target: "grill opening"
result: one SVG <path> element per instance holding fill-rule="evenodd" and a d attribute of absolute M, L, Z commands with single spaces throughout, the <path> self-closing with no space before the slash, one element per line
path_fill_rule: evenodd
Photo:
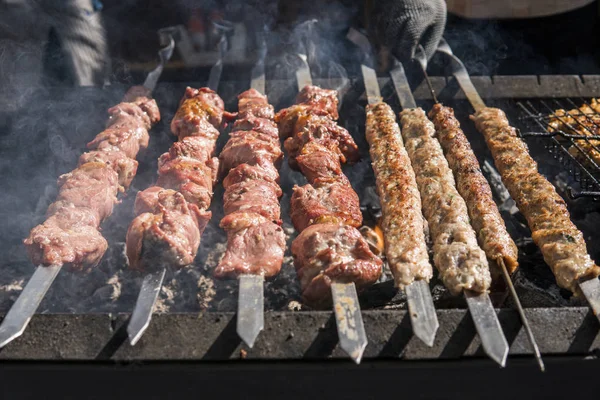
<path fill-rule="evenodd" d="M 516 103 L 524 114 L 520 119 L 527 131 L 520 130 L 519 133 L 522 138 L 533 137 L 541 141 L 553 158 L 559 161 L 570 174 L 579 187 L 568 186 L 567 193 L 573 200 L 582 197 L 591 197 L 595 202 L 600 200 L 600 147 L 600 114 L 595 108 L 600 109 L 600 105 L 591 105 L 595 100 L 589 101 L 582 98 L 568 98 L 564 99 L 551 99 L 547 100 L 539 99 L 520 101 Z M 558 125 L 558 129 L 553 128 L 552 124 Z M 585 108 L 586 112 L 581 111 Z"/>

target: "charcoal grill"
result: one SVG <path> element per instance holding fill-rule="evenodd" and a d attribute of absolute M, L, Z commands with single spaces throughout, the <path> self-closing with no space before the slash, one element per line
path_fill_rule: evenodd
<path fill-rule="evenodd" d="M 135 189 L 123 201 L 102 228 L 111 246 L 100 266 L 87 277 L 62 272 L 22 337 L 0 350 L 1 360 L 233 360 L 281 360 L 346 358 L 338 346 L 333 313 L 295 309 L 300 301 L 299 289 L 289 257 L 280 275 L 266 284 L 265 328 L 252 350 L 245 347 L 235 333 L 235 282 L 212 281 L 210 273 L 223 249 L 224 237 L 217 224 L 222 215 L 222 187 L 217 186 L 212 221 L 204 235 L 196 265 L 166 278 L 171 283 L 161 295 L 162 301 L 148 331 L 134 348 L 126 342 L 126 326 L 142 277 L 126 270 L 123 249 L 125 233 L 132 214 Z M 32 181 L 39 184 L 34 189 L 17 187 L 22 171 L 5 177 L 8 187 L 15 187 L 18 194 L 30 189 L 30 199 L 42 198 L 37 204 L 27 199 L 13 213 L 28 223 L 6 225 L 1 232 L 5 254 L 9 254 L 0 288 L 1 312 L 6 312 L 18 294 L 18 284 L 29 277 L 33 268 L 18 241 L 40 220 L 53 195 L 51 187 L 56 176 L 72 167 L 85 140 L 100 129 L 104 116 L 100 110 L 119 99 L 126 87 L 114 86 L 104 90 L 82 89 L 72 92 L 53 91 L 38 95 L 39 103 L 17 119 L 1 150 L 5 155 L 19 147 L 19 133 L 30 132 L 41 120 L 48 128 L 39 132 L 39 147 L 55 149 Z M 561 141 L 544 133 L 548 113 L 557 108 L 569 108 L 576 98 L 587 99 L 600 94 L 600 76 L 500 76 L 471 78 L 487 104 L 503 108 L 524 137 L 541 169 L 565 194 L 571 187 L 575 195 L 568 199 L 574 221 L 584 233 L 592 258 L 600 260 L 600 233 L 596 232 L 599 210 L 597 173 L 570 156 Z M 468 358 L 473 360 L 484 357 L 472 322 L 463 301 L 449 296 L 438 280 L 431 283 L 441 328 L 431 349 L 412 336 L 404 298 L 394 290 L 389 274 L 360 297 L 369 344 L 364 355 L 366 360 L 397 358 L 407 361 Z M 583 357 L 594 357 L 600 345 L 599 322 L 580 299 L 570 298 L 556 287 L 553 276 L 530 239 L 519 214 L 501 206 L 509 231 L 519 244 L 521 267 L 514 281 L 543 354 Z M 342 124 L 350 130 L 361 150 L 362 162 L 345 170 L 367 208 L 378 208 L 370 193 L 375 180 L 368 164 L 368 150 L 364 136 L 364 85 L 357 79 L 313 80 L 319 86 L 340 89 Z M 138 191 L 153 182 L 157 158 L 172 142 L 167 128 L 186 85 L 201 87 L 204 83 L 159 83 L 155 94 L 163 115 L 163 122 L 153 130 L 150 150 L 142 159 L 134 186 Z M 491 160 L 488 150 L 467 117 L 472 111 L 453 78 L 431 77 L 440 101 L 453 107 L 481 163 Z M 516 356 L 532 354 L 516 312 L 508 301 L 499 311 L 499 318 L 511 347 L 508 368 Z M 266 91 L 277 110 L 292 103 L 297 90 L 293 81 L 267 80 Z M 284 226 L 291 227 L 287 210 L 292 185 L 303 180 L 284 163 L 282 172 Z M 218 88 L 229 109 L 235 108 L 236 95 L 248 87 L 247 81 L 225 81 Z M 423 81 L 412 87 L 418 104 L 428 109 L 432 102 L 429 90 Z M 399 110 L 391 80 L 378 79 L 384 100 Z M 17 157 L 23 170 L 31 171 L 38 162 L 28 157 Z M 74 130 L 65 128 L 84 118 L 88 123 Z M 28 155 L 44 153 L 34 145 Z M 544 144 L 551 140 L 550 153 Z M 221 135 L 220 148 L 227 136 Z"/>

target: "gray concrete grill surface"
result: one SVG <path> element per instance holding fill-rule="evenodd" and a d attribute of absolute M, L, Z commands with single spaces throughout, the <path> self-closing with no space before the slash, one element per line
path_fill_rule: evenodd
<path fill-rule="evenodd" d="M 210 273 L 223 251 L 224 236 L 217 226 L 222 214 L 220 185 L 216 189 L 213 220 L 204 235 L 199 257 L 194 265 L 177 273 L 169 273 L 150 327 L 134 349 L 126 341 L 125 322 L 135 302 L 142 276 L 127 270 L 123 249 L 124 233 L 131 218 L 135 191 L 143 189 L 155 179 L 156 157 L 168 148 L 173 139 L 168 131 L 169 124 L 185 85 L 164 83 L 158 86 L 156 94 L 164 121 L 152 133 L 151 147 L 140 161 L 140 169 L 131 191 L 102 227 L 111 247 L 99 267 L 86 276 L 62 271 L 23 335 L 0 351 L 0 359 L 223 359 L 238 358 L 247 350 L 247 357 L 271 359 L 345 357 L 338 347 L 332 313 L 292 310 L 300 299 L 299 287 L 289 257 L 280 275 L 266 285 L 265 328 L 253 350 L 245 349 L 235 334 L 236 282 L 215 282 Z M 30 228 L 41 220 L 47 205 L 53 199 L 56 176 L 72 169 L 86 144 L 101 128 L 106 116 L 103 110 L 118 101 L 125 87 L 116 86 L 105 90 L 83 89 L 76 93 L 46 93 L 15 124 L 15 130 L 0 138 L 0 169 L 6 190 L 0 199 L 0 216 L 5 223 L 0 226 L 0 312 L 6 313 L 33 271 L 20 242 Z M 450 297 L 440 283 L 434 280 L 431 285 L 441 325 L 434 348 L 429 349 L 412 336 L 404 296 L 393 289 L 389 274 L 360 297 L 369 341 L 365 357 L 400 357 L 407 360 L 467 357 L 484 357 L 463 299 Z M 520 216 L 503 213 L 510 232 L 519 245 L 521 268 L 515 276 L 515 283 L 543 354 L 591 355 L 598 347 L 599 323 L 581 301 L 558 289 L 551 274 L 531 240 Z M 600 97 L 600 76 L 512 76 L 507 77 L 473 77 L 474 85 L 489 104 L 504 108 L 518 128 L 519 116 L 513 99 L 526 98 Z M 341 89 L 341 123 L 350 131 L 361 148 L 361 156 L 368 155 L 364 138 L 364 89 L 361 81 L 314 80 L 314 84 Z M 440 101 L 453 107 L 481 162 L 490 160 L 489 153 L 468 120 L 471 109 L 453 78 L 431 77 Z M 568 202 L 573 218 L 585 235 L 592 257 L 600 260 L 599 204 L 586 199 Z M 528 343 L 509 299 L 500 312 L 500 318 L 513 354 L 530 354 Z M 291 104 L 297 92 L 295 81 L 267 81 L 267 94 L 278 110 Z M 373 175 L 366 157 L 362 163 L 344 169 L 363 201 L 367 196 L 366 188 L 373 184 Z M 292 240 L 294 235 L 286 211 L 290 190 L 294 183 L 302 184 L 302 178 L 283 163 L 282 172 L 284 226 Z M 543 147 L 527 142 L 546 175 L 553 179 L 564 174 L 563 167 L 548 156 Z M 223 82 L 218 89 L 229 109 L 235 109 L 237 94 L 247 88 L 248 82 Z M 427 110 L 431 104 L 431 94 L 423 81 L 412 87 L 418 104 Z M 383 97 L 397 112 L 399 108 L 389 79 L 379 79 Z M 198 87 L 203 83 L 195 82 L 188 85 Z M 220 147 L 227 138 L 222 134 Z"/>
<path fill-rule="evenodd" d="M 329 312 L 266 312 L 265 317 L 265 328 L 252 349 L 248 349 L 239 339 L 235 331 L 235 315 L 231 313 L 216 313 L 156 314 L 142 339 L 133 347 L 128 344 L 125 328 L 129 315 L 91 314 L 52 314 L 36 315 L 23 335 L 1 350 L 0 360 L 20 359 L 51 360 L 114 360 L 123 361 L 148 360 L 309 359 L 348 358 L 339 347 L 333 314 Z M 369 342 L 363 358 L 398 358 L 402 360 L 424 359 L 429 360 L 485 357 L 470 316 L 466 310 L 438 310 L 440 325 L 433 348 L 429 348 L 412 335 L 409 318 L 405 310 L 386 311 L 368 310 L 362 313 Z M 595 357 L 600 345 L 600 323 L 586 307 L 572 308 L 538 308 L 525 310 L 542 354 L 564 354 L 583 357 Z M 532 355 L 530 347 L 516 311 L 502 308 L 498 313 L 506 337 L 510 344 L 510 356 Z"/>

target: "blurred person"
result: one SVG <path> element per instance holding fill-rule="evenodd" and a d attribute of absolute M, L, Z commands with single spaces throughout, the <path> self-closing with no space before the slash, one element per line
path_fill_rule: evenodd
<path fill-rule="evenodd" d="M 24 105 L 30 94 L 40 87 L 47 72 L 43 62 L 50 40 L 52 32 L 58 40 L 62 57 L 65 61 L 64 70 L 75 86 L 99 86 L 104 84 L 107 76 L 109 65 L 108 49 L 100 12 L 102 5 L 98 0 L 0 0 L 0 112 L 16 111 Z"/>

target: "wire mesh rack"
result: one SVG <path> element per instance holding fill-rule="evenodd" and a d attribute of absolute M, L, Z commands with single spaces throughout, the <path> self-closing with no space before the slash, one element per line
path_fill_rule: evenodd
<path fill-rule="evenodd" d="M 594 99 L 588 100 L 581 98 L 567 98 L 565 99 L 541 99 L 518 101 L 517 105 L 523 112 L 521 120 L 525 128 L 518 133 L 524 138 L 534 137 L 542 141 L 548 152 L 568 170 L 578 184 L 577 188 L 569 186 L 567 192 L 571 198 L 590 197 L 600 202 L 600 101 Z"/>

